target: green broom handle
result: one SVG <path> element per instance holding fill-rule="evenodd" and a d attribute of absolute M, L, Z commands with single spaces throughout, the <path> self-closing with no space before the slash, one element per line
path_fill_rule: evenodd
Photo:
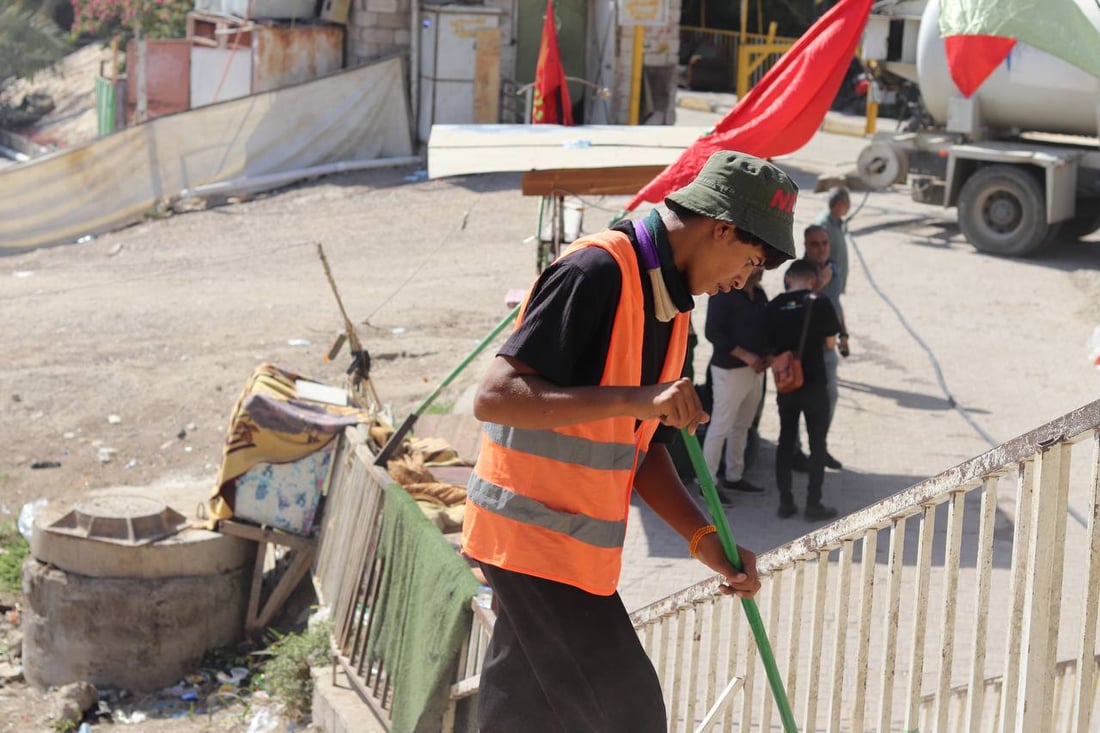
<path fill-rule="evenodd" d="M 445 387 L 453 381 L 509 324 L 513 323 L 520 308 L 518 304 L 497 326 L 474 347 L 473 351 L 466 356 L 406 418 L 381 449 L 375 459 L 375 465 L 384 467 L 400 447 L 405 437 L 414 426 L 418 418 L 434 401 Z"/>
<path fill-rule="evenodd" d="M 738 570 L 742 570 L 742 562 L 735 542 L 697 438 L 683 428 L 681 434 L 703 492 L 704 497 L 726 555 L 733 566 Z M 791 708 L 757 604 L 753 598 L 741 598 L 742 605 L 755 639 L 780 716 L 785 733 L 797 733 L 797 728 Z"/>
<path fill-rule="evenodd" d="M 439 384 L 419 405 L 414 412 L 418 417 L 429 407 L 444 388 L 448 385 L 510 324 L 513 324 L 521 306 L 517 304 L 512 310 L 499 324 L 474 347 L 473 351 L 464 358 Z"/>

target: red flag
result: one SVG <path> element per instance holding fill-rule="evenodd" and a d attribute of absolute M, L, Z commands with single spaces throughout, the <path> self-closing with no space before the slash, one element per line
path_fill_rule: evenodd
<path fill-rule="evenodd" d="M 945 37 L 945 48 L 950 74 L 956 85 L 965 97 L 969 98 L 1008 55 L 1016 43 L 1016 39 L 989 35 L 954 35 Z"/>
<path fill-rule="evenodd" d="M 535 75 L 534 94 L 532 116 L 532 123 L 573 125 L 571 103 L 565 73 L 560 56 L 554 19 L 554 0 L 548 0 L 546 15 L 541 40 Z"/>
<path fill-rule="evenodd" d="M 700 138 L 631 200 L 626 208 L 631 211 L 644 201 L 661 202 L 667 194 L 691 182 L 711 154 L 719 150 L 735 150 L 766 159 L 790 153 L 802 147 L 816 132 L 833 101 L 849 67 L 868 17 L 872 0 L 841 0 L 812 25 L 750 91 L 715 127 L 713 132 Z"/>

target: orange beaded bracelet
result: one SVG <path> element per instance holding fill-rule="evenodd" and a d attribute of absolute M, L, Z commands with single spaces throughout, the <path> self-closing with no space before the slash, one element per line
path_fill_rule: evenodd
<path fill-rule="evenodd" d="M 711 524 L 701 527 L 696 530 L 691 539 L 689 545 L 689 554 L 693 557 L 695 556 L 697 551 L 699 542 L 707 535 L 717 533 L 717 529 L 715 525 Z"/>

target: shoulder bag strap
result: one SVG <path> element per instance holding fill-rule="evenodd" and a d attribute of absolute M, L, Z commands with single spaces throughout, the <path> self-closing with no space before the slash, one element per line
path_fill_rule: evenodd
<path fill-rule="evenodd" d="M 811 313 L 816 298 L 812 293 L 804 300 L 808 301 L 798 348 L 796 354 L 796 358 L 801 359 L 807 337 Z"/>

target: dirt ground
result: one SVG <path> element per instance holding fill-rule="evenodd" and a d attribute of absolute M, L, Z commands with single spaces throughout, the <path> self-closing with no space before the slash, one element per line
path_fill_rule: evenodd
<path fill-rule="evenodd" d="M 517 176 L 503 175 L 442 182 L 406 182 L 410 168 L 328 178 L 248 202 L 152 221 L 86 243 L 54 247 L 0 259 L 0 341 L 8 346 L 0 371 L 0 432 L 5 438 L 0 464 L 0 521 L 14 518 L 25 503 L 43 498 L 52 503 L 73 501 L 86 490 L 123 484 L 141 486 L 169 476 L 213 482 L 232 406 L 250 373 L 259 363 L 270 362 L 332 384 L 343 385 L 346 351 L 331 364 L 323 359 L 343 323 L 317 254 L 315 242 L 322 242 L 346 308 L 372 358 L 372 381 L 381 399 L 403 418 L 507 313 L 506 291 L 528 285 L 535 272 L 534 248 L 522 242 L 533 230 L 537 204 L 519 196 Z M 0 689 L 0 731 L 28 730 L 24 709 L 44 713 L 36 692 L 13 685 Z M 192 731 L 235 728 L 232 719 L 215 722 L 178 720 L 169 728 L 140 727 L 144 730 Z M 476 365 L 458 378 L 438 399 L 443 410 L 457 399 L 477 375 Z M 61 466 L 34 469 L 37 462 Z"/>

